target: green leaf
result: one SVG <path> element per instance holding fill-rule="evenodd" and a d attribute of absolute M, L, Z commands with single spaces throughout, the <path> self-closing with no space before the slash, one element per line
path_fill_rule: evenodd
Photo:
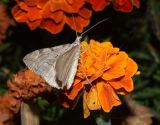
<path fill-rule="evenodd" d="M 48 102 L 40 97 L 39 96 L 36 100 L 37 103 L 39 108 L 43 110 L 45 110 L 45 108 L 50 104 Z"/>
<path fill-rule="evenodd" d="M 0 88 L 0 95 L 3 95 L 6 91 L 6 89 L 2 88 Z"/>
<path fill-rule="evenodd" d="M 2 45 L 0 45 L 0 53 L 4 51 L 10 47 L 12 45 L 10 43 L 6 43 Z"/>
<path fill-rule="evenodd" d="M 111 125 L 111 120 L 109 118 L 108 113 L 106 113 L 102 111 L 99 111 L 93 114 L 96 122 L 97 124 L 98 125 Z"/>
<path fill-rule="evenodd" d="M 97 119 L 96 117 L 96 121 L 97 125 L 111 125 L 111 120 L 106 121 L 106 119 L 105 121 L 102 117 L 98 117 Z"/>
<path fill-rule="evenodd" d="M 158 69 L 156 73 L 153 77 L 156 81 L 160 82 L 160 69 L 159 71 Z"/>

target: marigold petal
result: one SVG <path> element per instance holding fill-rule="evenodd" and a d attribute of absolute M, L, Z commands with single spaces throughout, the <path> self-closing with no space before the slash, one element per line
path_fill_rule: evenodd
<path fill-rule="evenodd" d="M 112 108 L 113 106 L 117 106 L 121 104 L 121 102 L 117 95 L 116 94 L 113 89 L 109 84 L 103 82 L 99 82 L 95 85 L 97 85 L 98 96 L 100 103 L 102 107 L 105 112 L 109 112 Z"/>
<path fill-rule="evenodd" d="M 32 21 L 26 20 L 27 22 L 27 24 L 31 30 L 34 30 L 35 29 L 40 25 L 41 21 L 42 20 L 38 20 Z"/>
<path fill-rule="evenodd" d="M 29 9 L 29 7 L 23 2 L 19 2 L 18 5 L 20 8 L 21 10 L 22 8 L 22 10 L 27 12 Z"/>
<path fill-rule="evenodd" d="M 94 50 L 100 47 L 102 45 L 100 43 L 95 41 L 96 40 L 91 39 L 90 41 L 90 45 L 89 43 L 91 49 Z"/>
<path fill-rule="evenodd" d="M 99 11 L 104 9 L 104 8 L 110 4 L 110 2 L 106 0 L 87 0 L 85 1 L 89 3 L 93 6 L 92 7 L 95 11 Z"/>
<path fill-rule="evenodd" d="M 28 14 L 28 17 L 30 21 L 34 21 L 42 18 L 42 11 L 41 11 L 36 7 L 30 7 L 30 9 L 27 14 Z"/>
<path fill-rule="evenodd" d="M 113 48 L 113 46 L 111 42 L 102 42 L 101 45 L 103 48 Z"/>
<path fill-rule="evenodd" d="M 90 91 L 85 93 L 86 95 L 86 103 L 90 111 L 91 110 L 97 110 L 101 109 L 101 107 L 100 103 L 98 99 L 98 96 L 96 86 L 92 86 L 90 90 L 88 90 Z"/>
<path fill-rule="evenodd" d="M 133 0 L 133 5 L 138 8 L 140 7 L 140 0 Z"/>
<path fill-rule="evenodd" d="M 113 67 L 115 68 L 111 68 L 105 72 L 104 73 L 102 76 L 102 77 L 104 80 L 108 80 L 115 79 L 121 77 L 125 75 L 125 71 L 123 67 Z"/>
<path fill-rule="evenodd" d="M 84 2 L 84 0 L 73 0 L 75 1 L 71 3 L 73 4 L 69 4 L 67 0 L 57 0 L 59 1 L 55 0 L 50 0 L 50 6 L 51 4 L 50 9 L 53 13 L 54 12 L 58 10 L 61 10 L 68 13 L 73 13 L 78 12 L 81 7 L 83 6 Z"/>
<path fill-rule="evenodd" d="M 113 44 L 112 46 L 111 42 L 104 42 L 100 43 L 96 41 L 92 40 L 90 40 L 90 48 L 92 53 L 91 54 L 97 57 L 96 60 L 100 58 L 102 58 L 101 60 L 97 60 L 101 62 L 102 60 L 105 64 L 107 62 L 104 62 L 104 60 L 108 60 L 108 57 L 111 56 L 113 54 L 117 54 L 119 50 L 119 48 L 113 48 Z M 103 57 L 103 56 L 107 56 L 107 58 L 103 59 Z"/>
<path fill-rule="evenodd" d="M 42 21 L 40 27 L 43 29 L 45 29 L 50 32 L 54 34 L 56 34 L 62 31 L 62 30 L 64 26 L 64 22 L 63 21 L 59 23 L 55 23 L 53 20 L 49 19 L 45 19 L 43 20 Z"/>
<path fill-rule="evenodd" d="M 131 12 L 133 9 L 133 2 L 132 4 L 131 0 L 114 0 L 113 5 L 114 5 L 114 9 L 119 11 L 126 12 Z"/>
<path fill-rule="evenodd" d="M 110 81 L 109 83 L 114 89 L 118 89 L 117 90 L 122 88 L 128 92 L 131 92 L 132 91 L 134 87 L 132 78 L 130 77 L 124 76 L 126 77 L 123 77 L 120 79 Z"/>
<path fill-rule="evenodd" d="M 63 92 L 60 91 L 59 96 L 59 100 L 62 105 L 66 108 L 74 108 L 77 104 L 78 98 L 77 98 L 74 100 L 70 100 L 65 96 Z"/>
<path fill-rule="evenodd" d="M 94 81 L 98 79 L 98 78 L 102 76 L 103 72 L 104 71 L 99 70 L 101 71 L 96 71 L 95 74 L 94 74 L 88 79 L 85 80 L 87 81 L 84 81 L 84 84 L 90 84 Z"/>
<path fill-rule="evenodd" d="M 78 83 L 74 85 L 73 85 L 71 89 L 66 92 L 65 94 L 70 100 L 74 100 L 75 99 L 77 95 L 83 87 L 85 85 L 82 83 Z"/>
<path fill-rule="evenodd" d="M 94 64 L 94 67 L 98 70 L 102 70 L 107 67 L 105 67 L 106 65 L 106 63 L 105 63 L 107 59 L 107 55 L 108 55 L 105 49 L 99 53 L 102 53 L 98 55 L 100 56 L 96 55 L 98 57 L 96 58 L 95 56 L 96 60 Z M 93 55 L 92 58 L 94 57 Z"/>
<path fill-rule="evenodd" d="M 84 118 L 86 118 L 90 116 L 90 112 L 88 106 L 87 105 L 86 94 L 86 90 L 83 95 L 83 112 Z"/>
<path fill-rule="evenodd" d="M 104 50 L 104 48 L 103 50 L 100 43 L 93 40 L 90 40 L 90 44 L 89 48 L 90 48 L 89 54 L 92 58 L 93 59 L 96 61 L 97 60 L 98 60 L 97 63 L 101 62 L 99 58 L 101 55 L 101 57 L 104 56 L 100 54 L 105 51 Z M 104 63 L 105 63 L 105 62 L 104 61 Z"/>
<path fill-rule="evenodd" d="M 137 73 L 138 67 L 134 60 L 130 58 L 128 58 L 126 67 L 125 71 L 126 69 L 125 74 L 126 76 L 130 76 L 131 77 Z"/>
<path fill-rule="evenodd" d="M 95 73 L 95 70 L 93 66 L 93 62 L 92 57 L 88 56 L 84 56 L 84 55 L 83 53 L 79 62 L 79 68 L 78 66 L 77 76 L 81 78 L 86 78 L 87 75 L 87 77 L 90 76 Z"/>
<path fill-rule="evenodd" d="M 111 67 L 126 67 L 126 63 L 128 56 L 125 52 L 122 51 L 120 52 L 119 53 L 112 56 L 108 59 L 106 63 L 108 64 L 106 65 L 109 65 Z"/>
<path fill-rule="evenodd" d="M 88 77 L 94 74 L 95 72 L 95 70 L 93 66 L 93 61 L 92 57 L 89 56 L 87 57 L 85 62 L 83 62 L 83 60 L 79 63 L 83 63 L 80 65 L 82 65 L 81 68 L 81 72 L 85 78 L 87 76 Z M 82 70 L 83 70 L 83 71 L 82 72 Z"/>
<path fill-rule="evenodd" d="M 89 45 L 88 44 L 86 41 L 82 41 L 81 44 L 81 45 L 85 47 Z M 83 47 L 82 46 L 82 48 L 83 48 Z"/>
<path fill-rule="evenodd" d="M 18 5 L 17 5 L 13 7 L 12 10 L 12 14 L 13 14 L 16 21 L 19 22 L 26 22 L 27 18 L 27 16 L 26 12 L 20 9 Z"/>
<path fill-rule="evenodd" d="M 88 69 L 92 66 L 93 62 L 93 61 L 92 57 L 88 56 L 86 59 L 85 63 L 84 63 L 81 65 L 85 64 L 85 68 Z M 83 61 L 83 60 L 82 59 L 82 61 Z"/>
<path fill-rule="evenodd" d="M 80 10 L 83 6 L 85 3 L 85 1 L 83 0 L 72 0 L 72 4 L 72 8 L 74 8 L 74 13 L 77 9 L 77 11 L 81 11 Z M 69 0 L 67 0 L 67 1 L 68 1 Z M 71 1 L 71 0 L 70 0 L 70 1 Z"/>
<path fill-rule="evenodd" d="M 81 82 L 81 78 L 79 77 L 75 77 L 73 84 L 73 86 L 74 86 L 79 83 Z"/>
<path fill-rule="evenodd" d="M 62 99 L 63 101 L 60 102 L 62 106 L 66 108 L 70 108 L 71 107 L 67 99 L 66 100 Z"/>
<path fill-rule="evenodd" d="M 49 7 L 47 4 L 43 10 L 43 18 L 48 19 L 52 19 L 52 20 L 56 22 L 54 23 L 58 23 L 62 22 L 62 21 L 64 18 L 64 12 L 63 11 L 59 11 L 53 12 L 49 11 Z"/>
<path fill-rule="evenodd" d="M 78 14 L 85 19 L 90 19 L 90 18 L 92 15 L 92 11 L 89 9 L 85 7 L 83 7 L 79 10 Z"/>
<path fill-rule="evenodd" d="M 82 32 L 84 27 L 85 27 L 89 24 L 90 20 L 88 19 L 89 20 L 82 18 L 84 17 L 78 16 L 74 17 L 74 21 L 72 16 L 66 16 L 66 22 L 70 27 L 71 28 L 74 30 L 76 30 L 78 32 Z"/>
<path fill-rule="evenodd" d="M 49 1 L 47 0 L 38 0 L 38 2 L 37 7 L 40 8 L 44 7 L 44 5 Z"/>
<path fill-rule="evenodd" d="M 38 0 L 23 0 L 25 3 L 26 4 L 29 6 L 36 6 L 38 4 Z"/>
<path fill-rule="evenodd" d="M 109 80 L 113 79 L 118 78 L 125 75 L 125 70 L 127 57 L 128 57 L 126 53 L 124 52 L 120 52 L 117 54 L 115 54 L 111 56 L 111 57 L 106 60 L 106 63 L 108 64 L 106 64 L 109 68 L 110 69 L 105 72 L 104 73 L 102 77 L 104 80 Z"/>
<path fill-rule="evenodd" d="M 118 89 L 120 90 L 116 90 L 116 93 L 120 95 L 125 95 L 129 93 L 123 89 Z"/>

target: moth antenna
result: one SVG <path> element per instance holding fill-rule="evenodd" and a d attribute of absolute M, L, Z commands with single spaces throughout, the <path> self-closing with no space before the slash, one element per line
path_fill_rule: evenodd
<path fill-rule="evenodd" d="M 74 14 L 71 14 L 72 16 L 74 27 L 75 27 L 76 37 L 78 37 L 78 34 L 76 30 L 76 26 L 75 19 L 73 15 Z"/>
<path fill-rule="evenodd" d="M 110 18 L 106 18 L 100 21 L 94 25 L 92 26 L 81 34 L 81 37 L 83 35 L 98 25 L 108 20 Z"/>

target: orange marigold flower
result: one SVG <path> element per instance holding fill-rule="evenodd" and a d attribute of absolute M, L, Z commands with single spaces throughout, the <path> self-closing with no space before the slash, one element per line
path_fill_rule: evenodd
<path fill-rule="evenodd" d="M 134 5 L 138 8 L 139 8 L 140 1 L 138 0 L 16 0 L 17 4 L 13 7 L 12 12 L 13 15 L 16 21 L 22 23 L 27 23 L 31 30 L 33 30 L 38 27 L 45 29 L 50 32 L 54 34 L 61 32 L 65 24 L 66 24 L 72 28 L 72 29 L 77 31 L 78 32 L 82 32 L 84 28 L 85 27 L 89 24 L 92 13 L 92 11 L 88 6 L 89 3 L 92 7 L 94 11 L 100 11 L 102 10 L 111 3 L 113 3 L 114 8 L 119 11 L 128 12 L 132 11 Z"/>
<path fill-rule="evenodd" d="M 118 11 L 127 12 L 131 12 L 133 10 L 133 6 L 137 7 L 138 9 L 140 5 L 140 0 L 84 0 L 88 3 L 91 4 L 94 11 L 100 11 L 104 9 L 104 8 L 112 3 L 113 3 L 114 9 Z"/>
<path fill-rule="evenodd" d="M 132 76 L 136 74 L 137 72 L 137 64 L 130 58 L 128 56 L 124 51 L 120 51 L 119 48 L 116 48 L 112 46 L 111 42 L 105 42 L 101 43 L 93 40 L 90 40 L 90 44 L 87 44 L 87 42 L 82 42 L 81 55 L 75 79 L 73 85 L 70 90 L 63 90 L 59 93 L 64 96 L 61 96 L 61 103 L 66 107 L 70 107 L 75 106 L 79 93 L 83 93 L 83 98 L 84 116 L 85 118 L 89 116 L 90 112 L 90 110 L 98 110 L 102 108 L 105 112 L 109 112 L 112 108 L 113 106 L 117 106 L 121 104 L 121 102 L 117 94 L 121 94 L 123 95 L 128 93 L 132 91 L 133 89 L 133 83 Z"/>
<path fill-rule="evenodd" d="M 133 6 L 137 7 L 138 9 L 140 5 L 140 0 L 113 0 L 113 3 L 114 9 L 119 11 L 126 12 L 131 12 L 133 10 Z"/>
<path fill-rule="evenodd" d="M 65 24 L 68 24 L 70 27 L 78 32 L 82 32 L 84 27 L 85 27 L 89 24 L 91 15 L 92 15 L 92 11 L 85 6 L 85 1 L 83 0 L 16 0 L 17 4 L 17 5 L 14 6 L 12 10 L 12 13 L 17 22 L 23 22 L 27 23 L 31 30 L 33 30 L 38 27 L 45 29 L 50 32 L 54 34 L 61 32 Z M 74 16 L 74 21 L 73 19 Z"/>

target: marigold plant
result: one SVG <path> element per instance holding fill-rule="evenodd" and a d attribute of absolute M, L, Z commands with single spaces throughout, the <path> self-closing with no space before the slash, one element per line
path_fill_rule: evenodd
<path fill-rule="evenodd" d="M 136 74 L 137 72 L 137 65 L 124 51 L 120 51 L 119 48 L 113 47 L 113 45 L 109 42 L 102 42 L 102 43 L 92 40 L 90 40 L 90 44 L 88 44 L 84 41 L 82 42 L 81 57 L 78 65 L 78 69 L 76 75 L 72 88 L 69 90 L 64 90 L 60 92 L 60 100 L 63 106 L 67 107 L 71 107 L 75 106 L 78 98 L 81 92 L 83 95 L 84 119 L 90 115 L 90 110 L 98 110 L 102 108 L 105 112 L 109 112 L 112 108 L 113 106 L 117 106 L 121 104 L 121 101 L 117 95 L 118 94 L 124 95 L 132 91 L 133 89 L 133 83 L 132 76 Z"/>

